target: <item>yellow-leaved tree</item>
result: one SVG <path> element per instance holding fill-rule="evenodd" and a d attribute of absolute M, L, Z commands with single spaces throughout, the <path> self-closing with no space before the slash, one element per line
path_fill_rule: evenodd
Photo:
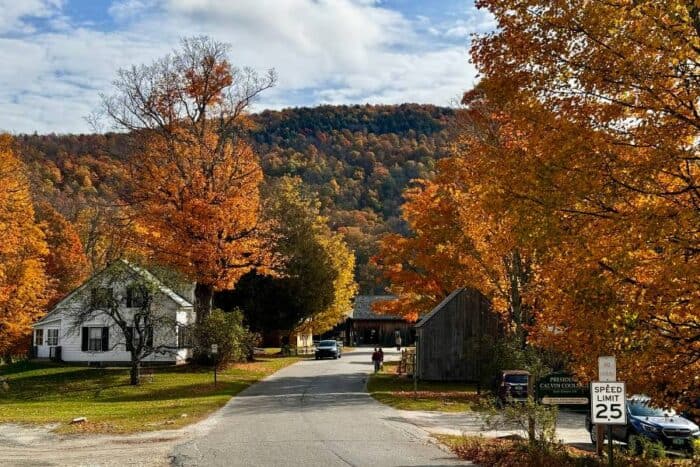
<path fill-rule="evenodd" d="M 48 294 L 47 289 L 48 281 L 44 268 L 44 259 L 48 252 L 44 234 L 36 221 L 25 168 L 14 150 L 12 137 L 8 135 L 0 135 L 0 239 L 0 318 L 0 356 L 8 357 L 17 352 L 21 352 L 31 332 L 30 324 L 43 314 Z"/>

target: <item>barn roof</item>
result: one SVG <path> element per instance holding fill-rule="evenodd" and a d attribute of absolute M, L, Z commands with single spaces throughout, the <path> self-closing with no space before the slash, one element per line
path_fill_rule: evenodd
<path fill-rule="evenodd" d="M 355 297 L 351 318 L 357 320 L 391 320 L 404 319 L 397 316 L 376 313 L 372 309 L 372 304 L 377 302 L 394 300 L 396 297 L 392 295 L 359 295 Z"/>
<path fill-rule="evenodd" d="M 430 319 L 442 310 L 444 306 L 450 302 L 453 298 L 464 290 L 464 288 L 458 288 L 449 295 L 432 310 L 421 318 L 414 326 L 415 328 L 419 328 L 426 324 Z"/>

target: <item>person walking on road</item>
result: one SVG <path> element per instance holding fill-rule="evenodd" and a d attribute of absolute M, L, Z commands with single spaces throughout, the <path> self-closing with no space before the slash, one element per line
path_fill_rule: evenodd
<path fill-rule="evenodd" d="M 380 358 L 381 358 L 377 348 L 374 348 L 374 351 L 372 355 L 372 361 L 374 365 L 374 372 L 376 373 L 379 371 L 381 363 Z"/>
<path fill-rule="evenodd" d="M 401 336 L 398 332 L 395 340 L 397 351 L 399 351 L 401 350 L 402 340 Z"/>
<path fill-rule="evenodd" d="M 378 350 L 379 355 L 380 369 L 384 370 L 383 369 L 384 355 L 383 349 L 380 347 Z"/>

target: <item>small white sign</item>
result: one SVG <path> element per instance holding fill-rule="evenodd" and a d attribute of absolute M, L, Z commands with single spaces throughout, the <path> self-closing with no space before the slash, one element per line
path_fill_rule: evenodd
<path fill-rule="evenodd" d="M 216 344 L 212 344 L 211 347 L 211 353 L 213 354 L 217 354 L 218 352 L 218 345 Z"/>
<path fill-rule="evenodd" d="M 589 403 L 589 399 L 586 397 L 552 397 L 546 396 L 542 398 L 542 403 L 548 405 L 585 405 Z"/>
<path fill-rule="evenodd" d="M 624 425 L 627 423 L 625 382 L 591 382 L 591 420 L 593 424 L 610 425 Z"/>
<path fill-rule="evenodd" d="M 605 382 L 613 382 L 617 380 L 616 375 L 616 360 L 614 356 L 598 356 L 599 380 Z"/>

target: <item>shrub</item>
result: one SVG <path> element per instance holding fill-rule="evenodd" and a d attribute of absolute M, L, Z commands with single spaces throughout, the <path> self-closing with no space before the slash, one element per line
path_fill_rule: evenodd
<path fill-rule="evenodd" d="M 252 359 L 254 348 L 259 343 L 259 336 L 251 332 L 243 323 L 243 314 L 238 310 L 226 313 L 219 309 L 214 309 L 196 329 L 196 353 L 202 357 L 209 356 L 209 363 L 213 363 L 210 354 L 211 344 L 218 345 L 217 363 L 224 364 Z M 206 361 L 208 358 L 200 358 Z"/>
<path fill-rule="evenodd" d="M 589 453 L 577 451 L 559 444 L 546 451 L 531 446 L 520 441 L 509 439 L 490 439 L 473 436 L 464 436 L 454 440 L 448 440 L 448 443 L 456 454 L 462 459 L 467 460 L 486 467 L 514 467 L 527 466 L 550 467 L 602 467 L 608 465 Z"/>
<path fill-rule="evenodd" d="M 665 449 L 662 443 L 658 442 L 654 442 L 642 436 L 633 436 L 630 440 L 630 444 L 628 447 L 628 453 L 644 459 L 661 459 L 666 457 Z"/>
<path fill-rule="evenodd" d="M 693 441 L 692 447 L 692 451 L 693 459 L 697 460 L 698 465 L 700 465 L 700 439 L 697 439 Z"/>
<path fill-rule="evenodd" d="M 530 447 L 540 449 L 548 450 L 557 444 L 556 435 L 557 406 L 551 406 L 541 405 L 535 402 L 533 398 L 529 397 L 525 403 L 519 403 L 509 404 L 500 412 L 494 411 L 487 417 L 486 424 L 489 428 L 494 428 L 502 423 L 509 425 L 515 425 L 528 439 Z"/>

